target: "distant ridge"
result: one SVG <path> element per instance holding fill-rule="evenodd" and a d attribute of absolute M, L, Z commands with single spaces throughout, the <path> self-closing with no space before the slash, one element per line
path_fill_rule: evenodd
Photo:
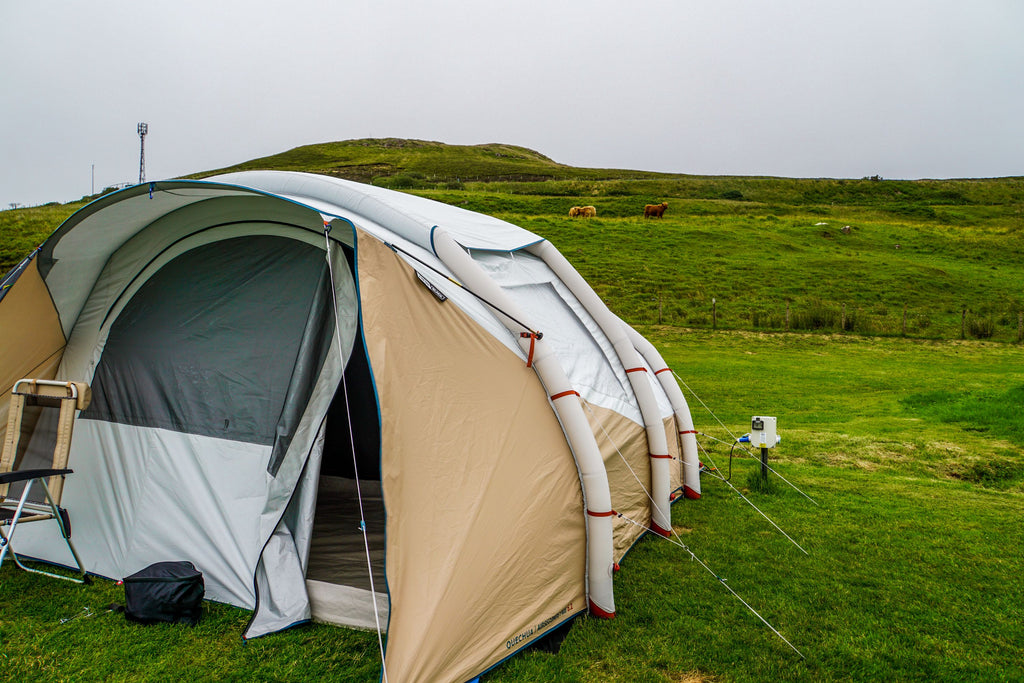
<path fill-rule="evenodd" d="M 552 180 L 585 179 L 589 180 L 674 178 L 679 175 L 639 171 L 579 168 L 557 163 L 539 152 L 520 146 L 498 143 L 471 145 L 452 145 L 440 142 L 395 138 L 370 138 L 305 145 L 274 155 L 251 160 L 229 167 L 189 176 L 199 178 L 221 173 L 258 169 L 304 171 L 364 182 L 401 175 L 438 182 L 494 182 L 507 181 L 532 182 Z"/>
<path fill-rule="evenodd" d="M 591 195 L 648 195 L 652 200 L 662 197 L 777 203 L 798 206 L 813 204 L 886 206 L 899 212 L 921 213 L 921 207 L 907 208 L 907 204 L 952 205 L 975 204 L 1018 204 L 1024 202 L 1024 178 L 891 180 L 874 175 L 857 179 L 809 178 L 721 175 L 713 176 L 620 169 L 576 167 L 559 163 L 535 150 L 504 143 L 454 145 L 441 142 L 398 138 L 368 138 L 312 144 L 230 166 L 186 176 L 192 178 L 202 178 L 221 173 L 250 170 L 283 170 L 316 173 L 403 190 L 460 189 L 466 183 L 509 184 L 504 191 L 567 196 L 581 193 Z M 917 218 L 931 218 L 926 208 Z M 588 184 L 587 188 L 576 187 L 578 183 Z"/>

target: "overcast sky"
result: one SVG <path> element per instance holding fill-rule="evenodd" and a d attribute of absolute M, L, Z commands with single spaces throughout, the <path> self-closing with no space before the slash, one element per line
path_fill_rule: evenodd
<path fill-rule="evenodd" d="M 146 178 L 154 180 L 221 167 L 306 144 L 365 137 L 419 138 L 457 144 L 499 142 L 527 146 L 566 164 L 690 173 L 835 177 L 941 178 L 1024 175 L 1024 3 L 1020 0 L 652 0 L 400 2 L 389 0 L 179 0 L 175 2 L 0 0 L 0 208 L 77 199 L 94 189 L 139 179 L 138 122 L 147 121 Z"/>

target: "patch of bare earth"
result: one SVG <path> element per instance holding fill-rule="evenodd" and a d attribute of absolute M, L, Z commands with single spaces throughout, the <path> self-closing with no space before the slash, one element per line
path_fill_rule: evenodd
<path fill-rule="evenodd" d="M 683 672 L 685 673 L 670 674 L 669 679 L 672 683 L 713 683 L 717 680 L 717 677 L 698 671 Z"/>

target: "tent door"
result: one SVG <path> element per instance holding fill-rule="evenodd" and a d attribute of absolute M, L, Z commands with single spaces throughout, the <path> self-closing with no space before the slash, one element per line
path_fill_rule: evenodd
<path fill-rule="evenodd" d="M 387 602 L 385 571 L 385 514 L 381 492 L 379 460 L 380 433 L 377 406 L 360 330 L 345 375 L 345 382 L 339 386 L 327 417 L 323 457 L 321 463 L 314 520 L 306 576 L 313 618 L 320 621 L 375 629 L 366 546 L 359 522 L 365 519 L 373 585 L 382 627 L 386 626 Z"/>

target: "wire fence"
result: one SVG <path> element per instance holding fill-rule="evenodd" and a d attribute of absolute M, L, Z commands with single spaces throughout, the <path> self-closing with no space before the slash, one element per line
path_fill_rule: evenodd
<path fill-rule="evenodd" d="M 803 302 L 783 301 L 773 305 L 760 302 L 760 307 L 753 309 L 712 298 L 709 305 L 690 306 L 680 305 L 667 306 L 661 297 L 656 297 L 644 318 L 646 323 L 676 325 L 717 330 L 735 329 L 756 331 L 842 333 L 866 336 L 897 336 L 926 339 L 969 339 L 1024 343 L 1024 308 L 1016 310 L 1011 306 L 1001 311 L 976 312 L 967 307 L 956 310 L 914 309 L 907 304 L 896 310 L 886 307 L 872 309 L 852 304 L 815 301 Z"/>

